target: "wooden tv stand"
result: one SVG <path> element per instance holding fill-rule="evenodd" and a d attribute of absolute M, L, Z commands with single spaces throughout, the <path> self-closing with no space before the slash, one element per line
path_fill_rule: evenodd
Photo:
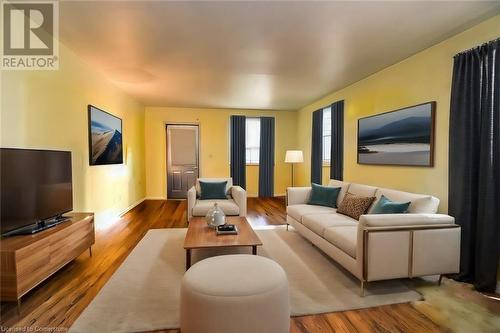
<path fill-rule="evenodd" d="M 70 213 L 63 215 L 70 218 L 70 220 L 48 229 L 32 235 L 21 235 L 4 238 L 0 240 L 0 300 L 5 301 L 17 301 L 19 306 L 21 297 L 50 276 L 88 249 L 91 256 L 91 246 L 95 243 L 94 222 L 94 213 Z"/>

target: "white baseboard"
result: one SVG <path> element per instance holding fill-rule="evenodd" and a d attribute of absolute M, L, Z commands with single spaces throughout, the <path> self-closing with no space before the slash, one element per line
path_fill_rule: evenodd
<path fill-rule="evenodd" d="M 251 198 L 255 198 L 259 197 L 258 194 L 247 194 L 247 197 Z M 284 192 L 283 194 L 279 194 L 275 193 L 274 196 L 275 197 L 286 196 L 286 195 Z"/>
<path fill-rule="evenodd" d="M 151 197 L 147 197 L 143 200 L 167 200 L 167 198 L 159 196 L 157 197 L 149 196 Z"/>
<path fill-rule="evenodd" d="M 128 207 L 120 213 L 119 214 L 120 218 L 121 217 L 134 208 L 140 204 L 147 199 L 146 198 L 146 197 L 143 198 L 137 201 Z"/>

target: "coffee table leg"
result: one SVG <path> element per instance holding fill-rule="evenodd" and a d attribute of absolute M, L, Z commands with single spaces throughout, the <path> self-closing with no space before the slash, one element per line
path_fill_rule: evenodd
<path fill-rule="evenodd" d="M 186 271 L 190 268 L 191 264 L 191 249 L 186 249 Z"/>
<path fill-rule="evenodd" d="M 252 253 L 253 255 L 257 255 L 257 246 L 252 246 Z"/>

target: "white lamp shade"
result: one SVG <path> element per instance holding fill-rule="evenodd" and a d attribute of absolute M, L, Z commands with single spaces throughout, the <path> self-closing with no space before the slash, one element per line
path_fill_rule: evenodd
<path fill-rule="evenodd" d="M 286 150 L 285 163 L 302 163 L 303 161 L 303 152 L 300 150 L 288 150 L 287 152 Z"/>

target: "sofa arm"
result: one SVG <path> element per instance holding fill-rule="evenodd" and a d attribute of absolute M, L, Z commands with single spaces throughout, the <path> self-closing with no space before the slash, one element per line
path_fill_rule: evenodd
<path fill-rule="evenodd" d="M 426 226 L 449 225 L 454 224 L 454 218 L 448 215 L 440 214 L 369 214 L 365 215 L 362 215 L 359 220 L 359 226 L 367 228 L 388 227 L 409 227 L 407 228 Z"/>
<path fill-rule="evenodd" d="M 310 195 L 311 191 L 311 187 L 288 187 L 287 190 L 287 206 L 291 205 L 302 204 L 306 204 L 309 200 Z"/>
<path fill-rule="evenodd" d="M 460 226 L 454 223 L 454 218 L 450 216 L 441 214 L 369 214 L 360 216 L 358 228 L 356 255 L 360 269 L 366 281 L 373 281 L 400 278 L 457 273 L 459 269 L 460 255 Z"/>
<path fill-rule="evenodd" d="M 187 215 L 188 221 L 190 221 L 193 215 L 193 209 L 195 205 L 196 201 L 196 190 L 195 186 L 194 186 L 190 188 L 187 193 Z"/>
<path fill-rule="evenodd" d="M 231 195 L 236 204 L 238 205 L 239 209 L 239 216 L 246 216 L 247 212 L 247 194 L 245 190 L 242 187 L 238 186 L 232 186 L 231 189 Z"/>

